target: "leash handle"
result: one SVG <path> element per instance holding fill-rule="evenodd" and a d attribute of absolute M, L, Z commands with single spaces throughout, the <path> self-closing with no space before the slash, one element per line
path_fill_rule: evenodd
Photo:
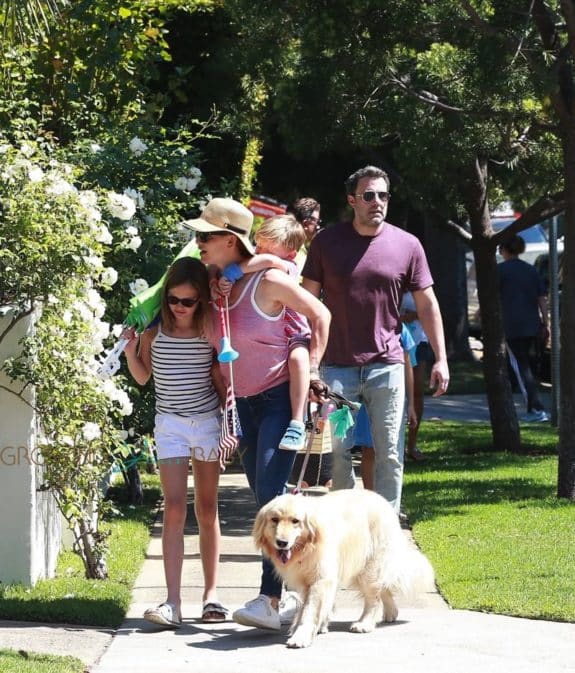
<path fill-rule="evenodd" d="M 314 440 L 316 436 L 320 419 L 321 420 L 326 421 L 330 411 L 332 404 L 323 404 L 312 412 L 310 403 L 308 403 L 308 423 L 306 424 L 309 434 L 306 445 L 306 450 L 296 485 L 292 492 L 296 494 L 301 492 L 301 485 L 309 460 L 310 455 Z"/>

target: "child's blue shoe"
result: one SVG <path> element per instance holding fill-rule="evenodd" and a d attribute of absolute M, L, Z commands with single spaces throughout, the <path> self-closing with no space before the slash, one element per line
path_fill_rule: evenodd
<path fill-rule="evenodd" d="M 299 421 L 291 420 L 287 429 L 279 444 L 280 449 L 292 451 L 299 451 L 303 449 L 305 445 L 305 424 Z"/>

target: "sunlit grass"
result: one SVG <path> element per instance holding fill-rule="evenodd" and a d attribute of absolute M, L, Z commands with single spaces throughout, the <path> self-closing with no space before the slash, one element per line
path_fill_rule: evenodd
<path fill-rule="evenodd" d="M 412 523 L 415 538 L 434 566 L 440 591 L 452 607 L 543 619 L 575 621 L 575 603 L 573 599 L 575 572 L 572 555 L 575 544 L 575 504 L 556 498 L 557 466 L 555 430 L 548 426 L 528 426 L 522 429 L 522 442 L 528 454 L 520 456 L 492 450 L 491 429 L 488 425 L 476 424 L 427 422 L 422 425 L 420 443 L 428 459 L 425 463 L 409 465 L 406 471 L 404 493 L 404 506 Z"/>
<path fill-rule="evenodd" d="M 19 585 L 9 585 L 0 587 L 0 618 L 28 621 L 56 622 L 100 626 L 117 627 L 122 621 L 130 603 L 133 584 L 145 557 L 149 541 L 150 527 L 160 495 L 159 477 L 145 475 L 145 504 L 138 506 L 132 506 L 120 501 L 126 497 L 122 488 L 111 489 L 122 515 L 107 522 L 106 526 L 110 531 L 110 550 L 107 560 L 109 577 L 106 581 L 85 579 L 82 560 L 72 551 L 62 552 L 59 557 L 55 578 L 39 581 L 32 589 Z"/>

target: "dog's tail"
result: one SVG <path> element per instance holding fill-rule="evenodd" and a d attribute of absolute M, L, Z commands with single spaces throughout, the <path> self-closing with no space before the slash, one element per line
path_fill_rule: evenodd
<path fill-rule="evenodd" d="M 394 594 L 412 598 L 419 593 L 435 592 L 435 581 L 433 568 L 428 560 L 419 550 L 412 541 L 406 539 L 403 534 L 396 540 L 396 544 L 392 546 L 384 556 L 383 579 L 383 588 Z"/>

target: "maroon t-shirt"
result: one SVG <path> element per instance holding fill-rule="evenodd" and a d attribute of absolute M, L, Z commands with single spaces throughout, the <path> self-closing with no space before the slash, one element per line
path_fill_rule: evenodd
<path fill-rule="evenodd" d="M 375 362 L 392 363 L 404 363 L 404 354 L 400 343 L 401 323 L 399 319 L 401 300 L 404 292 L 424 289 L 432 285 L 433 281 L 422 246 L 416 237 L 386 222 L 380 233 L 373 237 L 359 235 L 349 221 L 323 230 L 314 237 L 302 273 L 303 277 L 319 283 L 322 287 L 322 299 L 333 315 L 328 343 L 323 362 L 343 366 L 358 366 Z"/>

